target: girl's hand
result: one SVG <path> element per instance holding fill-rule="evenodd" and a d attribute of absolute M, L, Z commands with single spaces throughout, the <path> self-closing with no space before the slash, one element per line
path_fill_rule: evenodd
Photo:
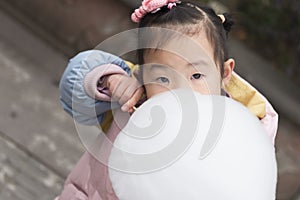
<path fill-rule="evenodd" d="M 107 77 L 105 83 L 109 90 L 111 95 L 112 100 L 117 101 L 118 101 L 121 106 L 121 110 L 125 112 L 128 112 L 133 113 L 135 104 L 139 101 L 142 96 L 144 92 L 144 90 L 136 78 L 121 74 L 112 74 Z"/>

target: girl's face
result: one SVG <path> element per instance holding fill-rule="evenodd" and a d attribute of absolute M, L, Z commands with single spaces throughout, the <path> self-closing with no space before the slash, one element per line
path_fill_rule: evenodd
<path fill-rule="evenodd" d="M 145 86 L 147 98 L 150 98 L 159 93 L 174 89 L 183 88 L 190 88 L 194 91 L 204 94 L 220 95 L 222 82 L 220 72 L 213 59 L 213 51 L 205 36 L 201 36 L 193 37 L 195 42 L 202 47 L 200 51 L 199 50 L 192 49 L 185 45 L 181 45 L 183 51 L 188 53 L 188 59 L 184 58 L 186 56 L 179 56 L 178 53 L 172 53 L 168 50 L 155 50 L 147 51 L 144 55 L 145 64 L 143 67 L 143 78 Z M 234 62 L 231 70 L 227 71 L 225 65 L 225 74 L 230 75 L 234 65 Z"/>

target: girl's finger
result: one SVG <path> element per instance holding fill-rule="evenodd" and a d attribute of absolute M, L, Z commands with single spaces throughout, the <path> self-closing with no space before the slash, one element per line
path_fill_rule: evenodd
<path fill-rule="evenodd" d="M 134 88 L 133 90 L 132 86 L 128 86 L 128 87 L 124 89 L 122 94 L 119 98 L 119 100 L 118 100 L 120 105 L 122 105 L 126 103 L 132 96 L 134 92 Z"/>
<path fill-rule="evenodd" d="M 122 80 L 118 80 L 120 81 L 116 83 L 115 87 L 112 87 L 113 90 L 111 91 L 112 97 L 113 99 L 119 101 L 120 103 L 120 99 L 125 93 L 126 95 L 126 90 L 127 90 L 129 86 L 128 86 L 127 82 L 121 79 Z"/>
<path fill-rule="evenodd" d="M 134 83 L 129 84 L 127 88 L 124 91 L 122 95 L 119 100 L 119 103 L 122 105 L 126 103 L 127 101 L 133 97 L 136 90 L 140 87 L 139 83 L 136 82 Z"/>
<path fill-rule="evenodd" d="M 133 113 L 135 110 L 133 108 L 129 108 L 128 112 L 131 113 Z"/>
<path fill-rule="evenodd" d="M 122 107 L 124 106 L 125 108 L 125 105 L 128 109 L 131 108 L 136 105 L 139 100 L 140 100 L 142 96 L 144 91 L 143 87 L 139 87 L 134 93 L 132 96 Z"/>
<path fill-rule="evenodd" d="M 130 112 L 130 109 L 136 104 L 139 99 L 139 98 L 136 93 L 140 88 L 135 88 L 138 86 L 135 86 L 132 91 L 132 88 L 127 92 L 123 94 L 122 99 L 119 100 L 119 104 L 122 105 L 121 110 L 124 112 Z M 138 98 L 137 100 L 136 102 L 136 98 Z M 129 102 L 131 103 L 128 103 Z"/>

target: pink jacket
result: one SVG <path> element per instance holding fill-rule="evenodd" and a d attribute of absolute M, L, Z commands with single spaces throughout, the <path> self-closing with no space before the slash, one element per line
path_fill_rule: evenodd
<path fill-rule="evenodd" d="M 87 151 L 81 158 L 73 170 L 68 177 L 65 183 L 64 188 L 60 196 L 54 200 L 88 200 L 86 199 L 95 200 L 116 200 L 118 199 L 114 192 L 108 173 L 108 167 L 103 164 Z M 102 100 L 110 101 L 109 93 L 107 92 L 105 88 L 96 88 L 96 82 L 103 76 L 115 73 L 126 74 L 122 69 L 116 66 L 110 67 L 111 68 L 102 67 L 98 67 L 92 70 L 85 78 L 84 87 L 89 96 Z M 261 119 L 262 124 L 265 128 L 273 143 L 277 132 L 278 115 L 267 100 L 262 96 L 266 103 L 266 113 L 265 117 Z M 113 121 L 107 133 L 109 140 L 113 143 L 116 137 L 122 128 L 117 126 Z M 108 161 L 110 147 L 106 147 L 106 161 Z"/>
<path fill-rule="evenodd" d="M 65 183 L 64 188 L 60 196 L 54 200 L 118 200 L 118 199 L 114 192 L 108 173 L 108 167 L 96 159 L 93 155 L 86 151 L 70 174 L 67 179 Z M 116 137 L 120 131 L 122 127 L 120 127 L 113 122 L 107 134 L 106 135 L 111 142 L 113 143 Z M 109 153 L 111 149 L 111 145 L 110 147 L 105 147 L 105 162 L 107 163 L 109 157 Z"/>

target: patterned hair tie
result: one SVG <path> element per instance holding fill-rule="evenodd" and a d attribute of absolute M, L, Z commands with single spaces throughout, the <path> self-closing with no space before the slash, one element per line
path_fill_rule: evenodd
<path fill-rule="evenodd" d="M 160 8 L 164 6 L 168 6 L 169 9 L 171 9 L 180 1 L 176 0 L 144 0 L 142 3 L 142 5 L 132 13 L 131 18 L 133 22 L 138 23 L 139 23 L 142 18 L 148 13 L 154 13 L 160 10 Z"/>

